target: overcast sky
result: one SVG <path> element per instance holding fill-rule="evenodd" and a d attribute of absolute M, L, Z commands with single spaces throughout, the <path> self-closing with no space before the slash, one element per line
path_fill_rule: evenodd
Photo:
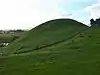
<path fill-rule="evenodd" d="M 89 20 L 90 18 L 94 18 L 94 19 L 100 16 L 99 13 L 100 15 L 100 2 L 99 2 L 100 0 L 0 0 L 0 29 L 30 29 L 46 21 L 59 18 L 71 18 L 84 23 L 88 25 L 89 24 Z"/>

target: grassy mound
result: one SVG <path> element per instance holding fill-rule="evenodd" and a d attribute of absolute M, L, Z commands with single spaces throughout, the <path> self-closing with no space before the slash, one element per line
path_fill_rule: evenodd
<path fill-rule="evenodd" d="M 5 54 L 15 53 L 16 54 L 23 53 L 35 50 L 39 50 L 38 49 L 53 45 L 64 41 L 73 36 L 74 36 L 80 32 L 87 28 L 87 26 L 85 26 L 85 25 L 74 20 L 68 19 L 55 19 L 57 20 L 52 20 L 42 24 L 34 28 L 27 33 L 19 39 L 14 42 L 7 47 L 8 48 L 2 51 L 4 55 Z"/>

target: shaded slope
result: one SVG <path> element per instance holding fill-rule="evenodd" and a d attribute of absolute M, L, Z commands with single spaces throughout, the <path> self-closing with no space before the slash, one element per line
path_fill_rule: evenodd
<path fill-rule="evenodd" d="M 73 38 L 64 42 L 54 45 L 50 47 L 45 48 L 38 51 L 28 52 L 30 53 L 25 53 L 17 55 L 11 55 L 10 57 L 6 58 L 0 58 L 0 67 L 1 65 L 0 75 L 48 75 L 46 74 L 51 75 L 99 75 L 100 73 L 100 28 L 91 28 L 82 33 L 77 35 Z"/>
<path fill-rule="evenodd" d="M 88 27 L 83 24 L 73 20 L 69 19 L 57 19 L 55 20 L 49 21 L 38 26 L 30 31 L 25 35 L 21 37 L 21 38 L 17 40 L 7 47 L 7 48 L 4 53 L 7 54 L 12 53 L 10 52 L 15 53 L 19 53 L 29 51 L 40 48 L 40 47 L 44 47 L 44 46 L 52 44 L 66 39 L 69 38 L 69 37 L 74 35 L 80 32 L 81 31 L 82 31 Z"/>

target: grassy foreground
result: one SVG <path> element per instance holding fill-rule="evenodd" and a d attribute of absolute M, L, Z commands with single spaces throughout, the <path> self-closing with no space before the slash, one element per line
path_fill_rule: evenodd
<path fill-rule="evenodd" d="M 62 75 L 60 74 L 65 75 L 96 75 L 100 74 L 100 28 L 93 29 L 91 28 L 85 32 L 80 34 L 69 40 L 55 45 L 50 47 L 45 48 L 40 50 L 27 53 L 19 54 L 17 55 L 13 54 L 8 57 L 4 57 L 0 58 L 0 75 Z"/>
<path fill-rule="evenodd" d="M 34 50 L 30 52 L 30 51 L 25 53 L 13 54 L 13 53 L 8 56 L 1 56 L 0 59 L 0 75 L 99 75 L 100 73 L 100 28 L 90 28 L 76 35 L 69 39 L 59 43 L 46 47 L 45 47 L 41 49 Z M 17 41 L 18 43 L 18 40 L 17 39 L 14 43 Z M 9 46 L 8 49 L 9 50 L 10 50 Z M 26 36 L 25 34 L 24 39 Z M 30 31 L 31 32 L 34 30 Z M 21 39 L 24 37 L 20 38 Z M 19 42 L 21 42 L 20 40 Z M 22 48 L 21 50 L 23 50 Z M 13 51 L 12 49 L 11 51 Z M 28 34 L 29 36 L 29 33 Z M 53 39 L 53 36 L 52 37 Z"/>

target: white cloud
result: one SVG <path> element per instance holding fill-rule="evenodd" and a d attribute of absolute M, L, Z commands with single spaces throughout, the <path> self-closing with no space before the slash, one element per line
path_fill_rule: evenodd
<path fill-rule="evenodd" d="M 59 4 L 61 0 L 0 0 L 0 29 L 11 29 L 15 28 L 13 29 L 21 28 L 25 29 L 26 28 L 31 28 L 41 23 L 51 19 L 66 17 L 70 17 L 72 16 L 71 13 L 68 12 L 62 9 L 59 5 Z"/>
<path fill-rule="evenodd" d="M 100 3 L 99 2 L 97 3 L 92 5 L 85 8 L 85 10 L 89 12 L 91 14 L 90 18 L 94 18 L 95 19 L 100 17 Z"/>
<path fill-rule="evenodd" d="M 73 12 L 69 12 L 65 10 L 67 9 L 63 8 L 63 4 L 64 5 L 68 6 L 65 4 L 68 4 L 72 2 L 86 2 L 91 0 L 81 0 L 83 1 L 79 0 L 0 0 L 0 29 L 11 29 L 24 28 L 22 29 L 32 28 L 46 21 L 57 18 L 73 18 L 78 20 L 82 22 L 83 22 L 83 19 L 85 18 L 75 18 L 78 16 L 73 15 Z M 80 14 L 82 13 L 77 13 Z M 79 11 L 81 11 L 80 9 Z"/>
<path fill-rule="evenodd" d="M 39 17 L 42 21 L 42 22 L 52 19 L 59 18 L 63 18 L 71 16 L 69 12 L 65 11 L 65 9 L 62 9 L 60 5 L 59 6 L 59 1 L 61 0 L 49 0 L 51 1 L 45 0 L 40 0 L 39 3 L 39 8 L 37 12 L 39 13 L 37 14 L 41 17 Z M 38 18 L 38 20 L 39 20 L 39 19 Z"/>

